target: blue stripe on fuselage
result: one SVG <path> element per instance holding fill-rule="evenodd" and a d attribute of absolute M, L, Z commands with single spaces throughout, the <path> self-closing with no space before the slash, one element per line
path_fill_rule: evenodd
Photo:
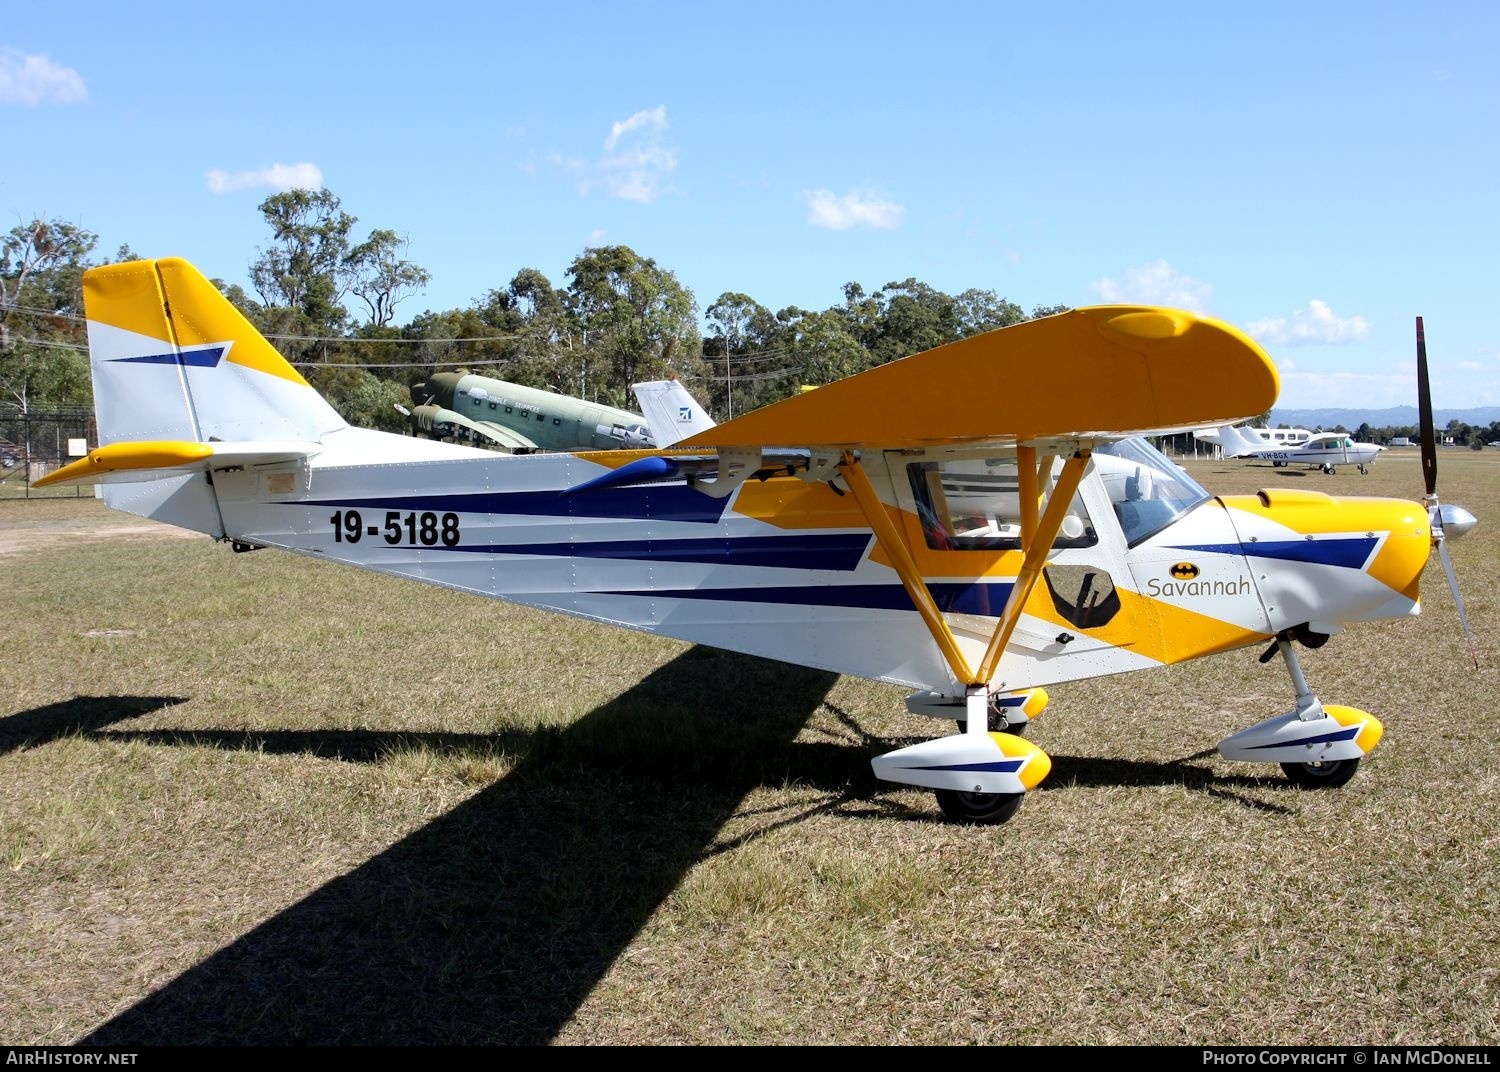
<path fill-rule="evenodd" d="M 1307 540 L 1262 541 L 1196 545 L 1174 545 L 1172 549 L 1189 552 L 1241 555 L 1251 559 L 1259 558 L 1309 563 L 1355 569 L 1362 569 L 1379 543 L 1380 538 L 1363 536 Z"/>
<path fill-rule="evenodd" d="M 570 495 L 564 490 L 421 494 L 286 502 L 281 505 L 339 507 L 344 509 L 451 512 L 567 518 L 572 517 L 608 518 L 713 524 L 721 519 L 729 500 L 710 497 L 683 484 L 600 489 L 584 495 Z"/>
<path fill-rule="evenodd" d="M 768 586 L 728 588 L 663 589 L 648 592 L 626 591 L 593 593 L 599 594 L 757 603 L 905 611 L 914 611 L 915 607 L 904 587 L 899 584 Z M 929 584 L 929 592 L 941 611 L 999 617 L 1013 584 L 1008 581 L 991 583 L 949 583 Z"/>
<path fill-rule="evenodd" d="M 462 552 L 578 558 L 683 562 L 852 572 L 859 564 L 872 537 L 869 533 L 848 534 L 808 534 L 707 539 L 657 539 L 618 541 L 583 541 L 531 544 L 465 544 L 451 549 Z"/>

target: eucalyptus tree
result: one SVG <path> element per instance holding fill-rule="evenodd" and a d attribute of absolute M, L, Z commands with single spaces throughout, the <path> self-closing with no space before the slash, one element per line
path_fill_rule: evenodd
<path fill-rule="evenodd" d="M 968 288 L 954 298 L 955 312 L 960 337 L 967 337 L 1019 323 L 1028 318 L 1021 305 L 998 296 L 993 290 Z"/>
<path fill-rule="evenodd" d="M 869 352 L 850 330 L 849 322 L 842 310 L 836 308 L 818 312 L 810 312 L 794 306 L 780 311 L 776 316 L 782 325 L 789 359 L 799 370 L 800 383 L 805 386 L 822 386 L 861 371 L 870 364 Z"/>
<path fill-rule="evenodd" d="M 16 226 L 0 238 L 0 398 L 23 414 L 38 404 L 87 405 L 91 395 L 82 306 L 82 277 L 98 239 L 94 233 L 62 221 L 37 218 Z"/>
<path fill-rule="evenodd" d="M 374 230 L 367 240 L 350 250 L 345 260 L 344 269 L 351 279 L 349 290 L 369 311 L 368 323 L 378 328 L 389 325 L 394 316 L 396 305 L 411 293 L 424 287 L 431 281 L 430 273 L 408 259 L 410 242 L 389 229 Z"/>
<path fill-rule="evenodd" d="M 704 342 L 704 359 L 713 368 L 710 407 L 732 418 L 736 411 L 736 380 L 743 380 L 738 395 L 740 413 L 753 407 L 764 392 L 757 386 L 783 377 L 788 364 L 784 351 L 777 346 L 781 326 L 770 310 L 741 292 L 724 292 L 707 308 L 705 316 L 711 335 Z"/>
<path fill-rule="evenodd" d="M 584 347 L 599 358 L 603 382 L 596 380 L 588 385 L 588 398 L 624 407 L 631 383 L 673 375 L 696 377 L 702 369 L 701 341 L 696 321 L 697 305 L 691 292 L 680 284 L 673 273 L 624 245 L 591 248 L 575 258 L 568 269 L 568 308 L 577 321 Z"/>
<path fill-rule="evenodd" d="M 258 206 L 272 232 L 272 239 L 250 266 L 251 282 L 266 307 L 294 309 L 298 330 L 306 335 L 337 336 L 352 319 L 344 303 L 351 295 L 364 305 L 369 323 L 382 328 L 391 322 L 398 302 L 431 281 L 430 274 L 407 257 L 409 242 L 391 230 L 377 229 L 356 245 L 351 236 L 358 219 L 344 210 L 338 197 L 326 188 L 318 190 L 295 189 L 271 195 Z"/>

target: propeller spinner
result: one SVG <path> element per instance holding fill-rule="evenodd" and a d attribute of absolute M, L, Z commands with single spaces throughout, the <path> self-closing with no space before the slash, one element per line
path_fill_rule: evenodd
<path fill-rule="evenodd" d="M 1456 538 L 1468 532 L 1476 522 L 1475 516 L 1462 507 L 1441 504 L 1437 495 L 1437 456 L 1433 409 L 1431 399 L 1423 321 L 1421 317 L 1416 317 L 1418 398 L 1421 458 L 1425 489 L 1424 504 L 1428 510 L 1433 546 L 1438 551 L 1458 612 L 1460 620 L 1475 668 L 1479 667 L 1476 639 L 1470 626 L 1447 545 L 1448 537 Z"/>

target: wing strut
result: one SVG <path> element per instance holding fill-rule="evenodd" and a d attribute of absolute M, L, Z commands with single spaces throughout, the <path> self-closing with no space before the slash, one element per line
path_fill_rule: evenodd
<path fill-rule="evenodd" d="M 860 462 L 848 451 L 843 451 L 839 468 L 872 530 L 880 547 L 890 559 L 907 592 L 957 679 L 967 684 L 973 684 L 976 680 L 966 657 L 932 597 L 926 583 L 873 487 Z"/>
<path fill-rule="evenodd" d="M 926 626 L 957 679 L 971 689 L 986 688 L 1046 563 L 1046 559 L 1080 483 L 1091 452 L 1082 449 L 1067 460 L 1049 496 L 1046 509 L 1030 528 L 1029 538 L 1023 521 L 1023 566 L 1004 607 L 977 674 L 962 651 L 952 631 L 932 597 L 925 580 L 858 460 L 848 451 L 844 451 L 838 466 L 882 549 L 891 562 Z M 1033 459 L 1020 458 L 1021 502 L 1035 502 L 1036 470 L 1025 462 L 1034 459 L 1034 448 L 1021 448 L 1032 451 Z"/>
<path fill-rule="evenodd" d="M 1038 524 L 1034 537 L 1029 542 L 1023 541 L 1025 557 L 1021 569 L 981 663 L 978 681 L 987 683 L 992 679 L 1003 651 L 1018 623 L 1022 611 L 1042 573 L 1047 557 L 1077 490 L 1090 455 L 1089 450 L 1080 450 L 1066 461 L 1049 495 L 1047 506 Z"/>
<path fill-rule="evenodd" d="M 1017 444 L 1018 492 L 1022 545 L 1028 547 L 1037 529 L 1040 497 L 1038 485 L 1039 476 L 1036 448 L 1026 444 Z"/>

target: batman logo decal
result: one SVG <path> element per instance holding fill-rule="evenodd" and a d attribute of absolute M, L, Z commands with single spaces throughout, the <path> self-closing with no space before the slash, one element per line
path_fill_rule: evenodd
<path fill-rule="evenodd" d="M 1183 580 L 1190 580 L 1196 578 L 1200 572 L 1199 568 L 1195 564 L 1184 562 L 1180 562 L 1171 566 L 1170 570 L 1170 574 L 1174 579 Z"/>

